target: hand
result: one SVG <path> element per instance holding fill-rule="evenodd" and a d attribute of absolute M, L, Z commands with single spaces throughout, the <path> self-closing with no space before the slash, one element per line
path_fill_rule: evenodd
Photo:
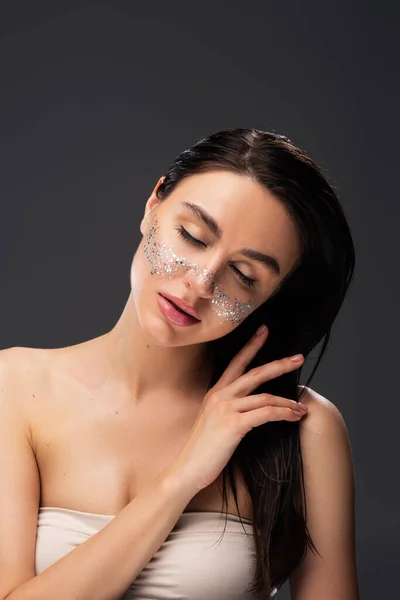
<path fill-rule="evenodd" d="M 216 384 L 207 392 L 186 444 L 178 457 L 169 468 L 169 473 L 176 475 L 191 489 L 194 495 L 215 481 L 224 468 L 243 437 L 253 428 L 270 421 L 288 420 L 297 421 L 306 413 L 307 407 L 301 411 L 302 404 L 286 398 L 266 393 L 247 395 L 263 383 L 300 367 L 304 360 L 303 355 L 296 363 L 289 358 L 277 360 L 252 369 L 245 374 L 246 367 L 264 343 L 269 332 L 267 328 L 261 335 L 254 335 L 231 361 Z"/>

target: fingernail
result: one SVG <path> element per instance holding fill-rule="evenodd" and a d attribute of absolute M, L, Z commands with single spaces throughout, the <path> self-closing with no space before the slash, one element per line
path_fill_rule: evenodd
<path fill-rule="evenodd" d="M 294 355 L 288 358 L 291 360 L 297 362 L 295 361 L 299 361 L 303 358 L 302 354 L 298 354 Z"/>
<path fill-rule="evenodd" d="M 300 417 L 304 416 L 304 411 L 294 409 L 293 411 L 295 415 Z"/>
<path fill-rule="evenodd" d="M 264 324 L 262 324 L 257 330 L 255 334 L 257 336 L 262 334 L 266 329 L 266 325 Z"/>

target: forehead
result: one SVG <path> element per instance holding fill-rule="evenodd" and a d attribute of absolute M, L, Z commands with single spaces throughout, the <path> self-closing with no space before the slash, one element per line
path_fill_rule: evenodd
<path fill-rule="evenodd" d="M 298 241 L 295 226 L 282 203 L 272 193 L 249 177 L 225 171 L 214 171 L 190 176 L 179 183 L 164 206 L 165 210 L 171 209 L 189 221 L 199 223 L 202 229 L 208 234 L 207 228 L 183 206 L 181 202 L 190 202 L 201 206 L 215 219 L 223 231 L 221 243 L 238 247 L 247 247 L 264 252 L 272 252 L 278 256 L 283 266 L 284 275 L 290 269 L 298 254 Z"/>

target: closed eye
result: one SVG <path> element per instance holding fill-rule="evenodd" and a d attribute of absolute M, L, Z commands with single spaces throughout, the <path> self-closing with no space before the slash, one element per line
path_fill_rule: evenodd
<path fill-rule="evenodd" d="M 182 226 L 177 226 L 175 228 L 183 239 L 189 243 L 198 247 L 207 247 L 207 244 L 197 239 L 190 235 L 188 231 Z M 250 278 L 246 276 L 238 269 L 233 265 L 231 265 L 232 268 L 244 285 L 250 288 L 254 286 L 257 282 L 257 280 Z"/>

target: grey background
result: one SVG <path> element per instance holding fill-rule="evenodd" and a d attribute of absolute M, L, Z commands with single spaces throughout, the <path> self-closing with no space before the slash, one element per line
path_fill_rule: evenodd
<path fill-rule="evenodd" d="M 129 267 L 140 237 L 139 222 L 147 199 L 157 181 L 179 152 L 213 131 L 241 126 L 256 127 L 284 134 L 305 148 L 324 169 L 342 202 L 353 233 L 357 253 L 356 278 L 335 324 L 329 352 L 310 386 L 339 406 L 349 429 L 355 462 L 357 555 L 361 596 L 364 600 L 398 597 L 395 566 L 399 566 L 398 384 L 394 374 L 398 371 L 399 306 L 398 279 L 398 173 L 399 40 L 399 3 L 382 2 L 267 2 L 226 3 L 210 2 L 115 2 L 1 2 L 0 7 L 0 146 L 1 172 L 0 271 L 1 275 L 0 346 L 57 347 L 71 345 L 108 331 L 115 324 L 129 294 Z M 283 600 L 289 596 L 287 583 Z"/>

